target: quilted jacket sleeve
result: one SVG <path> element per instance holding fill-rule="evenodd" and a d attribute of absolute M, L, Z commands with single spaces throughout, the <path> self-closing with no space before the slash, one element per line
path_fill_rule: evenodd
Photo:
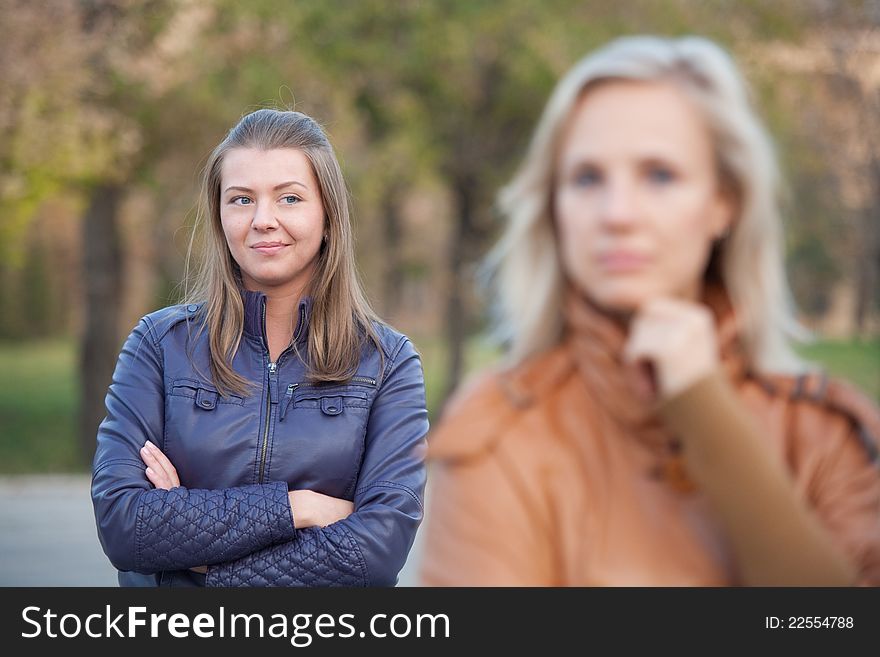
<path fill-rule="evenodd" d="M 293 540 L 253 552 L 243 558 L 209 566 L 206 586 L 393 586 L 410 550 L 423 514 L 422 504 L 426 475 L 424 457 L 428 425 L 423 376 L 419 357 L 409 339 L 401 338 L 371 409 L 366 435 L 365 452 L 354 497 L 354 511 L 348 518 L 323 528 L 300 529 Z"/>
<path fill-rule="evenodd" d="M 110 560 L 117 569 L 147 573 L 185 568 L 236 558 L 272 544 L 289 540 L 295 535 L 285 481 L 217 490 L 190 490 L 180 487 L 167 491 L 154 488 L 146 477 L 138 451 L 148 439 L 158 445 L 162 444 L 164 417 L 164 389 L 162 361 L 149 318 L 144 318 L 132 332 L 122 349 L 106 399 L 107 414 L 98 430 L 92 482 L 92 495 L 99 539 Z"/>

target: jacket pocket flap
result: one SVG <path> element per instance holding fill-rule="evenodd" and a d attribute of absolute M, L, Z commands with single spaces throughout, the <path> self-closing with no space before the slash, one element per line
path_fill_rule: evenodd
<path fill-rule="evenodd" d="M 317 386 L 306 386 L 297 389 L 293 394 L 293 408 L 320 408 L 325 415 L 336 415 L 342 412 L 345 408 L 350 407 L 369 408 L 368 394 L 366 390 L 349 388 L 340 386 L 327 387 Z"/>
<path fill-rule="evenodd" d="M 203 388 L 199 388 L 195 397 L 195 404 L 199 407 L 206 410 L 212 410 L 216 407 L 218 395 L 217 391 L 210 390 Z"/>
<path fill-rule="evenodd" d="M 339 396 L 333 397 L 321 397 L 321 409 L 324 414 L 329 415 L 339 415 L 343 410 L 343 397 Z"/>
<path fill-rule="evenodd" d="M 177 397 L 185 397 L 194 398 L 194 404 L 198 407 L 207 410 L 212 410 L 219 404 L 227 404 L 244 405 L 244 399 L 236 395 L 221 396 L 213 386 L 204 382 L 192 379 L 174 379 L 169 395 Z"/>

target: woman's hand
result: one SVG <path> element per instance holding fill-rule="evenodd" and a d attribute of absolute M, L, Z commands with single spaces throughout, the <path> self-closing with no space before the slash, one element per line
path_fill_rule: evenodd
<path fill-rule="evenodd" d="M 147 466 L 146 471 L 146 475 L 155 488 L 167 490 L 180 486 L 180 482 L 176 470 L 171 462 L 156 445 L 148 440 L 139 452 L 142 459 Z"/>
<path fill-rule="evenodd" d="M 350 501 L 325 495 L 311 490 L 302 489 L 288 492 L 295 528 L 300 529 L 313 526 L 324 527 L 347 517 L 353 512 L 353 503 Z"/>
<path fill-rule="evenodd" d="M 663 298 L 650 301 L 640 309 L 631 322 L 628 341 L 624 350 L 624 360 L 635 369 L 638 392 L 647 399 L 670 399 L 719 367 L 718 345 L 713 316 L 710 310 L 703 305 L 676 299 Z"/>
<path fill-rule="evenodd" d="M 168 490 L 180 486 L 179 478 L 175 468 L 171 462 L 157 446 L 148 440 L 139 452 L 143 462 L 147 465 L 146 472 L 147 477 L 156 489 Z M 202 574 L 207 573 L 207 566 L 198 566 L 189 569 Z"/>

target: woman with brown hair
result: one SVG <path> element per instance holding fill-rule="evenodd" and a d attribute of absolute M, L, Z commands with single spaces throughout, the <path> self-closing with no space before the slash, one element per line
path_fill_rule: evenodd
<path fill-rule="evenodd" d="M 785 282 L 777 193 L 779 177 L 771 144 L 747 97 L 745 86 L 732 61 L 719 47 L 703 39 L 622 38 L 580 61 L 559 83 L 547 105 L 522 166 L 499 200 L 508 228 L 489 261 L 496 275 L 502 327 L 509 349 L 507 366 L 479 378 L 456 396 L 431 439 L 432 484 L 422 577 L 428 585 L 815 585 L 880 584 L 880 481 L 875 440 L 880 433 L 879 410 L 851 387 L 807 370 L 788 346 L 787 336 L 796 331 Z"/>
<path fill-rule="evenodd" d="M 347 190 L 335 154 L 320 125 L 300 112 L 263 109 L 244 116 L 212 153 L 205 168 L 198 231 L 204 238 L 200 263 L 185 303 L 146 315 L 125 342 L 107 397 L 107 416 L 99 428 L 92 489 L 99 537 L 124 586 L 191 585 L 394 586 L 421 520 L 425 471 L 422 454 L 428 426 L 421 361 L 409 339 L 380 322 L 368 305 L 357 278 Z"/>

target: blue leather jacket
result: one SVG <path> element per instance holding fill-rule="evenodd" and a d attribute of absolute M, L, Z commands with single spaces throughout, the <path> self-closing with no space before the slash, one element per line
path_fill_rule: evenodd
<path fill-rule="evenodd" d="M 100 541 L 124 586 L 394 586 L 423 516 L 422 502 L 426 477 L 424 453 L 428 425 L 421 360 L 409 339 L 381 324 L 377 326 L 384 354 L 384 366 L 374 345 L 365 347 L 355 376 L 345 384 L 311 385 L 306 380 L 306 366 L 290 347 L 271 364 L 265 334 L 265 297 L 261 293 L 242 291 L 245 309 L 244 333 L 232 366 L 256 386 L 249 396 L 221 397 L 210 379 L 207 330 L 196 340 L 199 306 L 175 305 L 144 316 L 125 342 L 106 399 L 107 414 L 98 431 L 92 482 L 92 496 Z M 348 518 L 323 528 L 294 529 L 287 492 L 294 489 L 309 489 L 354 502 L 354 511 Z M 148 439 L 158 445 L 176 467 L 182 486 L 168 491 L 152 488 L 138 451 Z M 311 300 L 301 300 L 294 340 L 305 354 Z M 208 564 L 207 576 L 187 569 Z"/>

